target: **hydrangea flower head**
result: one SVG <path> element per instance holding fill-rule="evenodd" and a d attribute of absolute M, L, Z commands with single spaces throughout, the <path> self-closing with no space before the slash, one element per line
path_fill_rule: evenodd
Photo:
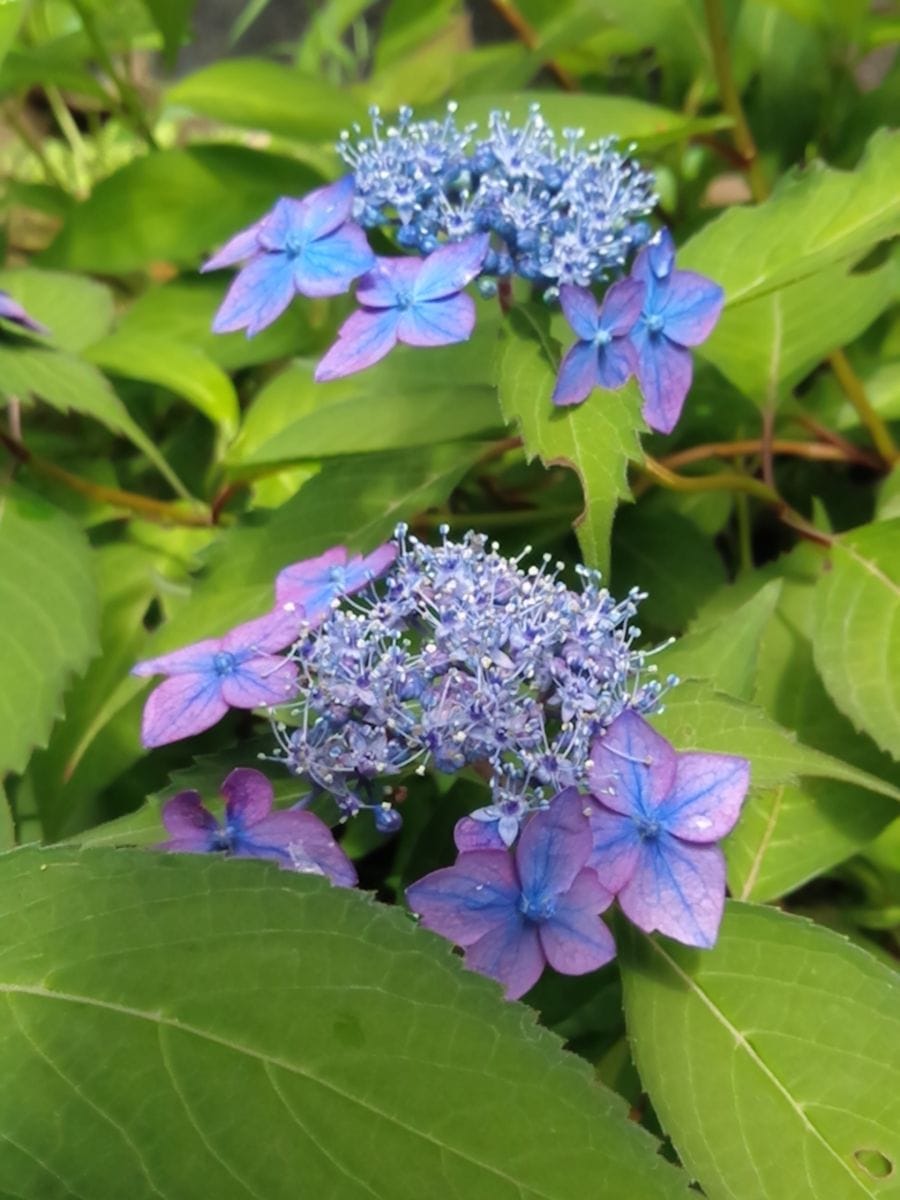
<path fill-rule="evenodd" d="M 565 284 L 560 291 L 560 301 L 567 320 L 580 339 L 571 347 L 563 358 L 552 398 L 556 405 L 580 404 L 596 386 L 612 391 L 624 385 L 633 373 L 632 347 L 626 336 L 632 329 L 641 313 L 646 288 L 635 279 L 625 279 L 611 285 L 600 306 L 589 290 Z"/>
<path fill-rule="evenodd" d="M 169 653 L 137 663 L 131 673 L 138 676 L 166 675 L 170 677 L 150 694 L 144 708 L 142 722 L 142 743 L 147 748 L 157 747 L 203 731 L 215 725 L 231 707 L 248 709 L 281 705 L 293 696 L 297 677 L 296 665 L 276 653 L 286 648 L 297 636 L 299 620 L 296 614 L 276 612 L 238 626 L 220 638 L 207 639 Z"/>
<path fill-rule="evenodd" d="M 297 294 L 313 297 L 335 296 L 347 292 L 353 280 L 371 268 L 376 260 L 361 229 L 350 218 L 354 192 L 353 176 L 347 176 L 333 184 L 316 190 L 301 200 L 282 198 L 264 218 L 234 237 L 202 267 L 206 272 L 247 260 L 231 286 L 213 323 L 214 332 L 227 332 L 245 328 L 249 337 L 273 322 Z"/>
<path fill-rule="evenodd" d="M 290 565 L 279 572 L 275 582 L 276 604 L 282 607 L 289 605 L 302 608 L 304 623 L 311 628 L 321 622 L 338 598 L 354 594 L 385 573 L 397 556 L 397 546 L 392 543 L 385 543 L 365 557 L 358 555 L 350 557 L 345 546 L 335 546 L 319 556 Z"/>
<path fill-rule="evenodd" d="M 595 740 L 591 754 L 591 791 L 597 803 L 589 816 L 595 845 L 589 862 L 617 898 L 624 913 L 645 932 L 659 931 L 688 945 L 707 948 L 714 945 L 722 915 L 725 892 L 725 861 L 717 842 L 734 827 L 749 785 L 749 763 L 736 756 L 695 752 L 679 753 L 638 714 L 626 710 Z"/>
<path fill-rule="evenodd" d="M 30 316 L 21 304 L 16 301 L 7 293 L 0 289 L 0 318 L 30 332 L 47 335 L 49 331 L 45 326 Z"/>
<path fill-rule="evenodd" d="M 357 883 L 356 870 L 336 842 L 327 826 L 314 814 L 294 809 L 272 813 L 274 792 L 271 782 L 260 771 L 238 767 L 225 778 L 220 790 L 225 800 L 225 821 L 222 825 L 203 804 L 199 793 L 193 789 L 179 793 L 163 807 L 163 822 L 171 838 L 159 848 L 172 852 L 203 853 L 224 853 L 234 857 L 270 859 L 289 870 L 326 876 L 336 885 L 351 887 Z"/>
<path fill-rule="evenodd" d="M 488 850 L 461 854 L 454 866 L 430 873 L 407 889 L 408 904 L 420 915 L 423 925 L 465 948 L 465 965 L 502 983 L 509 1000 L 519 998 L 535 984 L 548 963 L 561 973 L 579 975 L 596 969 L 612 959 L 616 950 L 611 935 L 599 917 L 613 899 L 596 874 L 586 866 L 591 853 L 591 832 L 584 810 L 585 800 L 571 789 L 557 796 L 547 809 L 534 815 L 526 825 L 514 852 Z"/>

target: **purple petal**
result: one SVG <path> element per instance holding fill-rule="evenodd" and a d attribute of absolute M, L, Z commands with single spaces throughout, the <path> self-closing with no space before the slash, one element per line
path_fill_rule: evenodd
<path fill-rule="evenodd" d="M 345 565 L 348 559 L 348 552 L 345 546 L 339 545 L 330 548 L 321 555 L 292 564 L 282 569 L 277 576 L 275 584 L 276 602 L 280 605 L 290 600 L 303 605 L 309 596 L 314 595 L 323 585 L 331 582 L 333 568 Z"/>
<path fill-rule="evenodd" d="M 644 400 L 642 413 L 649 426 L 658 432 L 670 433 L 677 423 L 692 379 L 692 356 L 688 350 L 670 341 L 661 333 L 651 334 L 643 323 L 639 323 L 630 335 L 635 354 L 635 372 Z"/>
<path fill-rule="evenodd" d="M 416 280 L 425 260 L 418 257 L 404 258 L 377 258 L 373 267 L 360 281 L 356 292 L 358 302 L 365 307 L 378 309 L 395 307 L 403 296 L 411 296 Z"/>
<path fill-rule="evenodd" d="M 187 790 L 179 793 L 164 805 L 162 813 L 163 824 L 172 837 L 182 843 L 195 842 L 198 849 L 210 849 L 210 835 L 215 833 L 219 827 L 215 817 L 203 806 L 199 792 L 192 790 Z"/>
<path fill-rule="evenodd" d="M 611 933 L 599 917 L 612 901 L 612 895 L 601 885 L 593 870 L 583 870 L 576 878 L 568 892 L 558 900 L 553 916 L 539 925 L 538 932 L 542 948 L 548 962 L 556 970 L 567 975 L 580 975 L 597 969 L 615 957 L 615 945 Z"/>
<path fill-rule="evenodd" d="M 480 850 L 490 850 L 505 851 L 507 847 L 499 832 L 496 822 L 488 822 L 474 819 L 470 816 L 464 816 L 456 824 L 454 830 L 454 841 L 458 851 L 462 853 L 469 853 Z"/>
<path fill-rule="evenodd" d="M 655 309 L 664 319 L 664 332 L 666 337 L 683 346 L 695 346 L 707 340 L 718 320 L 724 303 L 724 290 L 711 280 L 697 273 L 679 270 L 674 272 L 668 282 L 656 292 Z"/>
<path fill-rule="evenodd" d="M 220 787 L 220 791 L 226 802 L 226 814 L 229 824 L 233 822 L 243 828 L 261 821 L 270 813 L 274 798 L 274 789 L 268 778 L 259 771 L 249 768 L 236 768 L 230 772 Z"/>
<path fill-rule="evenodd" d="M 302 200 L 282 196 L 276 203 L 272 209 L 260 223 L 258 234 L 258 242 L 263 251 L 280 253 L 286 251 L 290 242 L 292 246 L 298 244 L 302 239 L 300 228 L 303 216 L 303 204 Z"/>
<path fill-rule="evenodd" d="M 336 886 L 353 887 L 358 880 L 355 868 L 335 840 L 329 828 L 317 817 L 310 812 L 288 810 L 274 813 L 255 823 L 242 840 L 237 855 L 277 859 L 284 867 L 299 873 L 324 875 Z"/>
<path fill-rule="evenodd" d="M 44 325 L 32 318 L 22 306 L 5 292 L 0 291 L 0 317 L 29 331 L 41 334 L 46 334 L 50 332 Z"/>
<path fill-rule="evenodd" d="M 560 303 L 564 314 L 569 324 L 581 340 L 591 342 L 600 328 L 600 309 L 592 292 L 587 289 L 573 285 L 565 284 L 560 287 Z"/>
<path fill-rule="evenodd" d="M 637 825 L 631 817 L 620 815 L 599 804 L 594 807 L 589 818 L 593 840 L 593 849 L 587 865 L 597 873 L 603 887 L 615 895 L 633 876 L 640 856 L 641 840 Z"/>
<path fill-rule="evenodd" d="M 200 269 L 201 273 L 220 269 L 248 259 L 260 250 L 259 233 L 267 219 L 268 214 L 257 222 L 235 235 L 215 254 L 202 265 Z"/>
<path fill-rule="evenodd" d="M 286 229 L 286 236 L 293 235 L 307 240 L 321 239 L 336 230 L 348 220 L 351 214 L 355 185 L 353 175 L 347 175 L 332 184 L 316 189 L 299 201 L 290 201 L 292 207 L 287 215 L 289 223 Z"/>
<path fill-rule="evenodd" d="M 658 810 L 658 818 L 672 834 L 691 842 L 704 843 L 715 841 L 727 835 L 735 825 L 749 785 L 749 763 L 744 759 L 730 755 L 690 752 L 678 754 L 675 781 L 672 791 Z"/>
<path fill-rule="evenodd" d="M 627 338 L 614 338 L 610 343 L 598 349 L 595 369 L 597 385 L 611 391 L 622 387 L 634 373 L 635 358 L 632 346 Z"/>
<path fill-rule="evenodd" d="M 400 313 L 397 325 L 397 336 L 400 341 L 413 346 L 422 347 L 442 346 L 468 340 L 475 325 L 476 311 L 474 302 L 470 296 L 460 293 L 443 299 L 416 303 Z"/>
<path fill-rule="evenodd" d="M 568 350 L 562 361 L 552 396 L 553 403 L 558 406 L 568 406 L 582 403 L 597 384 L 598 349 L 591 341 L 578 341 Z"/>
<path fill-rule="evenodd" d="M 639 862 L 632 878 L 617 895 L 624 914 L 646 933 L 657 931 L 688 945 L 707 948 L 715 943 L 724 905 L 725 885 L 725 860 L 716 845 L 692 845 L 662 832 L 658 837 L 643 841 Z"/>
<path fill-rule="evenodd" d="M 293 277 L 296 290 L 309 297 L 326 297 L 339 295 L 348 291 L 353 280 L 371 269 L 376 259 L 361 228 L 353 223 L 347 223 L 331 234 L 309 243 L 301 254 L 295 259 Z"/>
<path fill-rule="evenodd" d="M 469 946 L 487 933 L 506 923 L 510 914 L 517 915 L 520 889 L 512 857 L 508 852 L 478 851 L 460 855 L 455 865 L 430 873 L 406 889 L 406 898 L 411 909 L 420 915 L 422 924 L 461 946 Z"/>
<path fill-rule="evenodd" d="M 336 379 L 369 367 L 387 355 L 397 342 L 397 327 L 399 311 L 395 309 L 380 310 L 359 310 L 351 315 L 340 329 L 338 339 L 318 364 L 314 376 L 316 381 L 321 382 Z"/>
<path fill-rule="evenodd" d="M 493 978 L 503 985 L 506 998 L 514 1001 L 531 989 L 538 980 L 544 969 L 545 961 L 536 926 L 528 924 L 514 911 L 510 911 L 505 922 L 484 935 L 466 950 L 464 960 L 469 969 Z"/>
<path fill-rule="evenodd" d="M 132 667 L 131 674 L 142 677 L 159 674 L 172 675 L 180 675 L 201 673 L 210 669 L 213 656 L 222 648 L 221 639 L 207 639 L 151 659 L 140 661 Z"/>
<path fill-rule="evenodd" d="M 603 733 L 595 738 L 591 746 L 592 767 L 589 773 L 592 793 L 605 807 L 627 816 L 642 817 L 653 813 L 670 792 L 674 782 L 676 769 L 676 753 L 670 744 L 633 710 L 627 708 Z"/>
<path fill-rule="evenodd" d="M 288 255 L 280 253 L 267 253 L 251 260 L 235 277 L 215 317 L 212 328 L 217 334 L 246 328 L 248 336 L 252 336 L 276 320 L 289 305 L 295 294 L 292 270 L 292 261 Z"/>
<path fill-rule="evenodd" d="M 478 275 L 489 247 L 489 235 L 485 233 L 472 236 L 458 243 L 442 246 L 427 257 L 418 274 L 414 285 L 413 296 L 415 302 L 432 301 L 455 295 Z"/>
<path fill-rule="evenodd" d="M 374 581 L 386 573 L 397 558 L 399 553 L 397 545 L 391 541 L 377 547 L 360 562 L 358 569 L 354 571 L 354 578 L 363 578 L 365 584 Z M 355 585 L 353 590 L 358 590 Z"/>
<path fill-rule="evenodd" d="M 591 802 L 572 787 L 554 797 L 548 808 L 537 813 L 526 824 L 519 840 L 515 855 L 523 895 L 536 902 L 565 892 L 586 863 L 592 851 L 592 837 L 585 810 Z"/>
<path fill-rule="evenodd" d="M 222 699 L 230 707 L 246 709 L 261 707 L 276 707 L 286 703 L 296 695 L 297 665 L 286 658 L 265 655 L 253 658 L 239 663 L 231 674 L 224 675 L 220 681 Z"/>
<path fill-rule="evenodd" d="M 226 714 L 228 706 L 222 696 L 219 679 L 209 674 L 177 675 L 163 682 L 149 696 L 144 707 L 142 721 L 142 743 L 145 748 L 152 748 L 173 742 L 212 727 Z"/>
<path fill-rule="evenodd" d="M 221 640 L 221 649 L 234 654 L 251 652 L 264 655 L 281 651 L 296 640 L 302 615 L 297 609 L 286 613 L 282 607 L 276 607 L 272 612 L 243 624 L 229 631 Z"/>
<path fill-rule="evenodd" d="M 625 278 L 613 284 L 606 293 L 600 310 L 598 325 L 616 337 L 627 334 L 639 319 L 646 294 L 646 286 L 638 280 L 631 278 Z"/>

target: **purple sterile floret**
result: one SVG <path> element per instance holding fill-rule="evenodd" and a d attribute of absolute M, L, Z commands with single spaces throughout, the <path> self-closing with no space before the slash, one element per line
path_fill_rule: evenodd
<path fill-rule="evenodd" d="M 336 546 L 316 557 L 293 564 L 283 569 L 276 578 L 276 604 L 281 607 L 292 606 L 302 609 L 305 628 L 314 628 L 328 615 L 337 599 L 354 594 L 384 574 L 397 557 L 398 549 L 395 543 L 385 543 L 366 556 L 355 555 L 351 559 L 345 546 Z"/>
<path fill-rule="evenodd" d="M 355 869 L 335 840 L 327 826 L 314 814 L 294 809 L 272 812 L 274 792 L 271 782 L 261 772 L 247 768 L 237 768 L 228 775 L 219 790 L 225 799 L 225 822 L 221 825 L 203 804 L 198 791 L 190 790 L 179 793 L 163 807 L 163 822 L 171 837 L 158 848 L 173 852 L 202 853 L 224 853 L 234 857 L 271 859 L 287 870 L 326 876 L 335 885 L 353 887 L 357 881 Z"/>
<path fill-rule="evenodd" d="M 627 709 L 594 741 L 591 753 L 591 790 L 597 803 L 589 817 L 595 843 L 590 862 L 605 885 L 616 894 L 621 908 L 632 921 L 646 932 L 658 931 L 689 945 L 707 948 L 715 943 L 723 910 L 725 891 L 725 860 L 716 842 L 734 828 L 749 784 L 749 763 L 740 756 L 695 752 L 679 753 L 638 714 Z"/>
<path fill-rule="evenodd" d="M 295 640 L 303 613 L 276 611 L 237 627 L 220 638 L 207 639 L 169 653 L 137 663 L 131 673 L 140 676 L 163 674 L 170 677 L 150 694 L 145 705 L 142 722 L 142 743 L 147 748 L 157 747 L 205 730 L 217 723 L 230 707 L 239 708 L 273 707 L 289 701 L 295 693 L 297 670 L 295 664 L 277 654 Z"/>
<path fill-rule="evenodd" d="M 4 291 L 0 290 L 0 318 L 29 331 L 40 334 L 48 334 L 49 330 L 44 325 L 32 318 L 22 306 Z"/>
<path fill-rule="evenodd" d="M 425 258 L 379 258 L 374 267 L 359 283 L 356 296 L 362 307 L 351 315 L 339 330 L 338 339 L 318 365 L 315 375 L 317 381 L 329 381 L 361 370 L 380 360 L 399 342 L 418 347 L 442 346 L 467 340 L 474 328 L 475 306 L 471 297 L 461 290 L 477 276 L 487 253 L 489 241 L 488 234 L 479 234 L 454 244 L 443 246 Z"/>
<path fill-rule="evenodd" d="M 523 821 L 533 810 L 533 806 L 523 797 L 508 797 L 488 806 L 477 809 L 457 822 L 454 831 L 454 840 L 458 851 L 463 852 L 490 849 L 506 849 L 512 846 L 518 836 Z"/>
<path fill-rule="evenodd" d="M 612 391 L 624 385 L 633 373 L 633 350 L 627 336 L 640 316 L 646 288 L 636 279 L 625 279 L 611 285 L 599 307 L 592 293 L 586 289 L 572 285 L 564 285 L 560 290 L 560 300 L 564 315 L 580 339 L 568 351 L 562 361 L 552 397 L 554 403 L 561 406 L 579 404 L 598 386 Z"/>
<path fill-rule="evenodd" d="M 643 310 L 629 337 L 634 354 L 634 370 L 644 398 L 643 415 L 650 428 L 668 434 L 676 425 L 692 380 L 693 366 L 689 348 L 698 345 L 708 338 L 718 320 L 724 301 L 723 289 L 711 280 L 697 273 L 675 269 L 675 250 L 671 235 L 664 229 L 637 255 L 631 275 L 646 288 Z"/>
<path fill-rule="evenodd" d="M 301 200 L 282 198 L 266 216 L 233 238 L 201 268 L 206 272 L 247 260 L 231 286 L 214 320 L 213 331 L 222 333 L 245 328 L 249 337 L 273 322 L 284 311 L 297 293 L 312 297 L 331 297 L 347 292 L 353 280 L 371 268 L 376 261 L 362 229 L 350 219 L 354 193 L 353 176 L 347 176 L 333 184 L 316 190 Z"/>
<path fill-rule="evenodd" d="M 454 866 L 433 872 L 407 889 L 407 900 L 424 925 L 464 948 L 466 966 L 501 982 L 509 999 L 516 999 L 533 987 L 547 963 L 564 974 L 583 974 L 602 966 L 615 955 L 614 942 L 599 916 L 608 906 L 612 897 L 593 870 L 585 868 L 591 853 L 591 831 L 584 811 L 587 801 L 574 789 L 567 789 L 527 822 L 514 852 L 486 849 L 460 855 Z"/>

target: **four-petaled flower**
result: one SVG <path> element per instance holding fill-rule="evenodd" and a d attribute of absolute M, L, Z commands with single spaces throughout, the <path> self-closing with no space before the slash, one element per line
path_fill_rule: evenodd
<path fill-rule="evenodd" d="M 319 556 L 293 564 L 283 569 L 275 579 L 276 605 L 288 611 L 302 606 L 304 627 L 313 628 L 320 624 L 338 598 L 354 594 L 382 575 L 396 559 L 398 551 L 395 543 L 385 543 L 366 556 L 355 555 L 351 559 L 345 546 L 335 546 Z"/>
<path fill-rule="evenodd" d="M 234 237 L 202 267 L 205 272 L 248 260 L 233 282 L 214 320 L 213 331 L 221 333 L 246 328 L 249 337 L 273 322 L 285 310 L 297 293 L 312 297 L 332 297 L 346 292 L 353 280 L 371 268 L 376 261 L 361 228 L 350 220 L 354 194 L 353 176 L 347 176 L 333 184 L 316 190 L 301 200 L 282 198 L 264 218 Z"/>
<path fill-rule="evenodd" d="M 220 638 L 208 639 L 135 665 L 131 674 L 142 676 L 161 674 L 171 676 L 151 693 L 145 705 L 142 722 L 142 743 L 147 748 L 157 747 L 205 730 L 216 724 L 230 707 L 249 709 L 283 704 L 294 696 L 297 673 L 296 664 L 276 654 L 295 640 L 303 614 L 298 612 L 276 612 L 238 626 Z"/>
<path fill-rule="evenodd" d="M 724 301 L 723 289 L 711 280 L 697 273 L 674 269 L 675 248 L 670 234 L 664 229 L 637 255 L 631 275 L 646 288 L 642 314 L 628 336 L 634 351 L 634 370 L 644 398 L 643 415 L 651 429 L 668 434 L 676 425 L 692 380 L 693 368 L 692 356 L 688 348 L 700 344 L 708 338 L 718 320 Z"/>
<path fill-rule="evenodd" d="M 580 404 L 597 385 L 608 390 L 614 390 L 624 385 L 633 373 L 633 351 L 627 336 L 640 316 L 646 288 L 635 279 L 625 279 L 611 285 L 600 306 L 588 289 L 566 284 L 560 290 L 560 302 L 567 321 L 581 339 L 568 350 L 562 361 L 552 397 L 553 403 L 560 406 Z"/>
<path fill-rule="evenodd" d="M 0 318 L 16 325 L 31 332 L 42 334 L 48 334 L 49 330 L 42 324 L 30 316 L 24 308 L 7 293 L 0 289 Z"/>
<path fill-rule="evenodd" d="M 315 373 L 316 381 L 328 381 L 362 370 L 383 358 L 399 342 L 418 347 L 442 346 L 467 340 L 474 328 L 475 306 L 472 298 L 461 291 L 478 274 L 488 249 L 488 234 L 479 234 L 454 244 L 445 245 L 425 258 L 379 258 L 375 266 L 358 284 L 357 297 L 361 307 L 346 320 L 339 331 L 337 340 L 319 363 Z"/>
<path fill-rule="evenodd" d="M 734 827 L 749 784 L 749 765 L 745 759 L 729 755 L 695 752 L 679 753 L 635 712 L 626 709 L 592 744 L 591 789 L 597 804 L 589 816 L 595 845 L 589 862 L 617 898 L 624 913 L 645 932 L 658 931 L 689 945 L 708 948 L 715 942 L 723 910 L 725 890 L 725 861 L 717 842 Z"/>
<path fill-rule="evenodd" d="M 219 789 L 225 800 L 225 821 L 222 825 L 203 804 L 197 790 L 180 792 L 163 807 L 163 822 L 171 837 L 158 848 L 173 852 L 202 853 L 224 853 L 234 857 L 272 859 L 288 870 L 326 876 L 336 885 L 352 887 L 357 883 L 356 870 L 336 842 L 327 826 L 314 814 L 294 809 L 272 812 L 274 792 L 271 782 L 261 772 L 247 768 L 237 768 L 230 773 Z"/>
<path fill-rule="evenodd" d="M 547 808 L 533 816 L 523 830 L 515 852 L 488 850 L 461 854 L 454 866 L 433 872 L 409 887 L 406 894 L 411 908 L 421 916 L 422 924 L 464 948 L 466 966 L 501 981 L 510 1000 L 520 997 L 536 983 L 547 963 L 564 974 L 583 974 L 602 966 L 615 955 L 613 939 L 598 915 L 611 903 L 611 896 L 594 871 L 585 866 L 591 854 L 591 832 L 583 810 L 587 801 L 572 788 L 558 795 Z"/>

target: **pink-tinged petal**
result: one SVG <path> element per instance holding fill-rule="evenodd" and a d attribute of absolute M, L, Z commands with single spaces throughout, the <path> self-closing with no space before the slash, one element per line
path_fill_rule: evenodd
<path fill-rule="evenodd" d="M 652 814 L 668 795 L 675 780 L 676 752 L 670 744 L 633 710 L 627 708 L 604 732 L 596 737 L 591 746 L 592 765 L 589 774 L 592 793 L 607 808 L 627 816 L 639 817 Z"/>
<path fill-rule="evenodd" d="M 630 336 L 635 353 L 635 372 L 644 400 L 642 411 L 644 418 L 652 429 L 662 433 L 671 433 L 678 421 L 692 380 L 693 363 L 690 351 L 672 342 L 663 334 L 652 334 L 640 322 Z"/>
<path fill-rule="evenodd" d="M 221 639 L 222 650 L 235 654 L 252 652 L 255 656 L 275 653 L 284 649 L 296 640 L 302 618 L 302 611 L 298 608 L 287 612 L 281 607 L 276 607 L 273 611 L 234 628 Z"/>
<path fill-rule="evenodd" d="M 425 260 L 419 257 L 407 257 L 403 258 L 377 258 L 375 264 L 359 282 L 356 293 L 358 302 L 368 308 L 383 309 L 394 308 L 403 297 L 411 298 L 416 279 Z"/>
<path fill-rule="evenodd" d="M 260 250 L 259 233 L 265 222 L 266 216 L 234 236 L 216 253 L 201 266 L 200 271 L 204 273 L 230 266 L 250 258 Z"/>
<path fill-rule="evenodd" d="M 329 828 L 315 815 L 309 812 L 288 810 L 273 813 L 254 824 L 242 839 L 237 853 L 241 856 L 276 858 L 284 867 L 299 873 L 324 875 L 336 886 L 353 887 L 357 881 L 356 870 L 334 838 Z"/>
<path fill-rule="evenodd" d="M 543 972 L 545 961 L 536 926 L 526 924 L 518 914 L 511 912 L 504 923 L 487 933 L 466 949 L 464 960 L 469 969 L 497 980 L 503 985 L 506 999 L 517 1000 L 535 985 Z"/>
<path fill-rule="evenodd" d="M 336 230 L 350 218 L 355 190 L 354 175 L 348 174 L 335 182 L 314 190 L 301 200 L 298 231 L 310 239 L 321 239 Z"/>
<path fill-rule="evenodd" d="M 520 895 L 520 889 L 512 857 L 508 852 L 479 851 L 460 855 L 455 865 L 430 873 L 406 889 L 406 899 L 412 911 L 419 914 L 423 926 L 440 934 L 459 946 L 468 946 L 492 930 L 506 923 L 510 914 L 518 914 L 517 906 Z"/>
<path fill-rule="evenodd" d="M 592 292 L 588 289 L 566 283 L 560 287 L 560 302 L 563 313 L 571 327 L 581 340 L 590 342 L 596 335 L 600 327 L 600 309 Z"/>
<path fill-rule="evenodd" d="M 131 670 L 132 675 L 143 677 L 159 674 L 172 675 L 196 674 L 210 669 L 213 656 L 221 649 L 221 639 L 206 639 L 204 640 L 157 657 L 138 662 Z"/>
<path fill-rule="evenodd" d="M 276 707 L 286 703 L 296 696 L 297 666 L 288 659 L 270 656 L 259 656 L 239 663 L 231 674 L 223 675 L 220 681 L 222 698 L 229 707 L 247 709 L 262 707 Z"/>
<path fill-rule="evenodd" d="M 615 944 L 610 932 L 599 916 L 612 902 L 612 894 L 603 888 L 593 870 L 583 870 L 576 878 L 568 892 L 559 899 L 553 916 L 538 926 L 539 939 L 546 959 L 553 968 L 563 974 L 580 975 L 597 969 L 615 957 Z"/>
<path fill-rule="evenodd" d="M 529 819 L 522 832 L 515 853 L 522 893 L 531 899 L 548 898 L 565 892 L 587 862 L 592 850 L 592 839 L 586 811 L 593 805 L 590 798 L 582 796 L 572 787 L 556 795 L 547 809 L 539 811 Z"/>
<path fill-rule="evenodd" d="M 593 840 L 593 849 L 587 865 L 595 871 L 602 885 L 611 893 L 617 893 L 632 877 L 636 869 L 640 855 L 641 841 L 637 826 L 631 817 L 620 815 L 597 803 L 593 809 L 589 818 Z"/>
<path fill-rule="evenodd" d="M 376 259 L 361 228 L 353 223 L 347 223 L 334 232 L 318 240 L 310 242 L 301 255 L 295 259 L 293 277 L 296 290 L 309 297 L 328 297 L 343 294 L 348 291 L 353 280 L 371 269 Z"/>
<path fill-rule="evenodd" d="M 454 830 L 454 840 L 457 850 L 461 853 L 469 853 L 480 850 L 499 851 L 506 851 L 507 847 L 498 830 L 496 823 L 476 820 L 468 816 L 464 816 L 456 824 Z"/>
<path fill-rule="evenodd" d="M 665 285 L 656 294 L 656 311 L 663 317 L 665 336 L 682 346 L 697 346 L 707 339 L 718 321 L 724 302 L 724 291 L 717 283 L 697 273 L 679 270 L 674 272 Z"/>
<path fill-rule="evenodd" d="M 553 403 L 558 406 L 569 406 L 582 403 L 588 396 L 597 384 L 598 349 L 591 341 L 578 341 L 568 350 L 562 361 L 552 396 Z"/>
<path fill-rule="evenodd" d="M 209 675 L 178 675 L 163 682 L 149 695 L 144 708 L 142 722 L 142 743 L 147 749 L 167 744 L 206 730 L 216 724 L 227 712 L 228 706 L 222 697 L 219 680 Z"/>
<path fill-rule="evenodd" d="M 365 582 L 372 582 L 385 574 L 398 557 L 399 550 L 395 542 L 388 542 L 379 546 L 363 559 L 360 565 L 361 572 L 365 574 Z"/>
<path fill-rule="evenodd" d="M 427 257 L 416 278 L 413 291 L 413 298 L 416 303 L 439 300 L 456 294 L 477 276 L 481 268 L 489 246 L 489 235 L 485 233 L 472 236 L 460 242 L 442 246 Z"/>
<path fill-rule="evenodd" d="M 348 560 L 348 552 L 346 546 L 338 545 L 331 548 L 320 555 L 285 567 L 277 575 L 275 584 L 276 602 L 280 605 L 291 600 L 302 605 L 307 596 L 320 590 L 324 582 L 328 582 L 332 568 L 345 565 Z"/>
<path fill-rule="evenodd" d="M 618 894 L 619 905 L 630 920 L 647 933 L 657 931 L 690 946 L 709 948 L 715 943 L 724 906 L 725 886 L 725 860 L 716 845 L 692 845 L 662 832 L 658 837 L 643 841 L 638 866 L 632 878 Z"/>
<path fill-rule="evenodd" d="M 386 356 L 397 342 L 398 309 L 360 310 L 352 314 L 344 323 L 339 332 L 338 339 L 326 353 L 317 366 L 314 377 L 317 382 L 330 381 L 367 368 Z"/>
<path fill-rule="evenodd" d="M 423 347 L 432 347 L 452 344 L 467 340 L 474 329 L 476 314 L 475 304 L 470 296 L 461 293 L 439 300 L 417 303 L 400 312 L 397 327 L 398 340 L 412 346 Z"/>
<path fill-rule="evenodd" d="M 282 252 L 287 249 L 289 240 L 294 244 L 301 240 L 300 228 L 303 212 L 303 201 L 296 199 L 284 197 L 278 200 L 273 208 L 260 224 L 258 236 L 260 247 L 267 252 Z"/>
<path fill-rule="evenodd" d="M 295 295 L 291 261 L 288 255 L 279 253 L 267 253 L 255 258 L 235 277 L 214 320 L 212 328 L 215 333 L 231 332 L 246 328 L 248 337 L 253 335 L 276 320 L 286 309 Z"/>
<path fill-rule="evenodd" d="M 730 755 L 694 752 L 678 754 L 675 781 L 671 792 L 658 811 L 658 818 L 668 831 L 687 841 L 701 843 L 713 842 L 727 835 L 735 825 L 749 786 L 750 768 L 747 760 Z"/>
<path fill-rule="evenodd" d="M 615 337 L 620 337 L 628 333 L 639 319 L 646 294 L 646 286 L 638 280 L 631 278 L 625 278 L 615 283 L 609 288 L 604 297 L 599 322 L 603 328 Z"/>
<path fill-rule="evenodd" d="M 163 825 L 173 838 L 185 842 L 193 841 L 200 847 L 209 848 L 210 835 L 218 830 L 218 823 L 213 815 L 203 805 L 199 793 L 193 789 L 179 793 L 164 805 L 162 814 Z"/>
<path fill-rule="evenodd" d="M 268 778 L 260 772 L 251 768 L 236 768 L 230 772 L 220 787 L 220 791 L 226 802 L 226 813 L 228 822 L 237 824 L 245 828 L 263 820 L 271 810 L 274 799 L 274 789 Z"/>
<path fill-rule="evenodd" d="M 596 364 L 596 379 L 598 386 L 607 390 L 616 390 L 624 385 L 634 372 L 635 359 L 633 350 L 629 341 L 625 338 L 614 338 L 612 341 L 598 350 Z"/>

